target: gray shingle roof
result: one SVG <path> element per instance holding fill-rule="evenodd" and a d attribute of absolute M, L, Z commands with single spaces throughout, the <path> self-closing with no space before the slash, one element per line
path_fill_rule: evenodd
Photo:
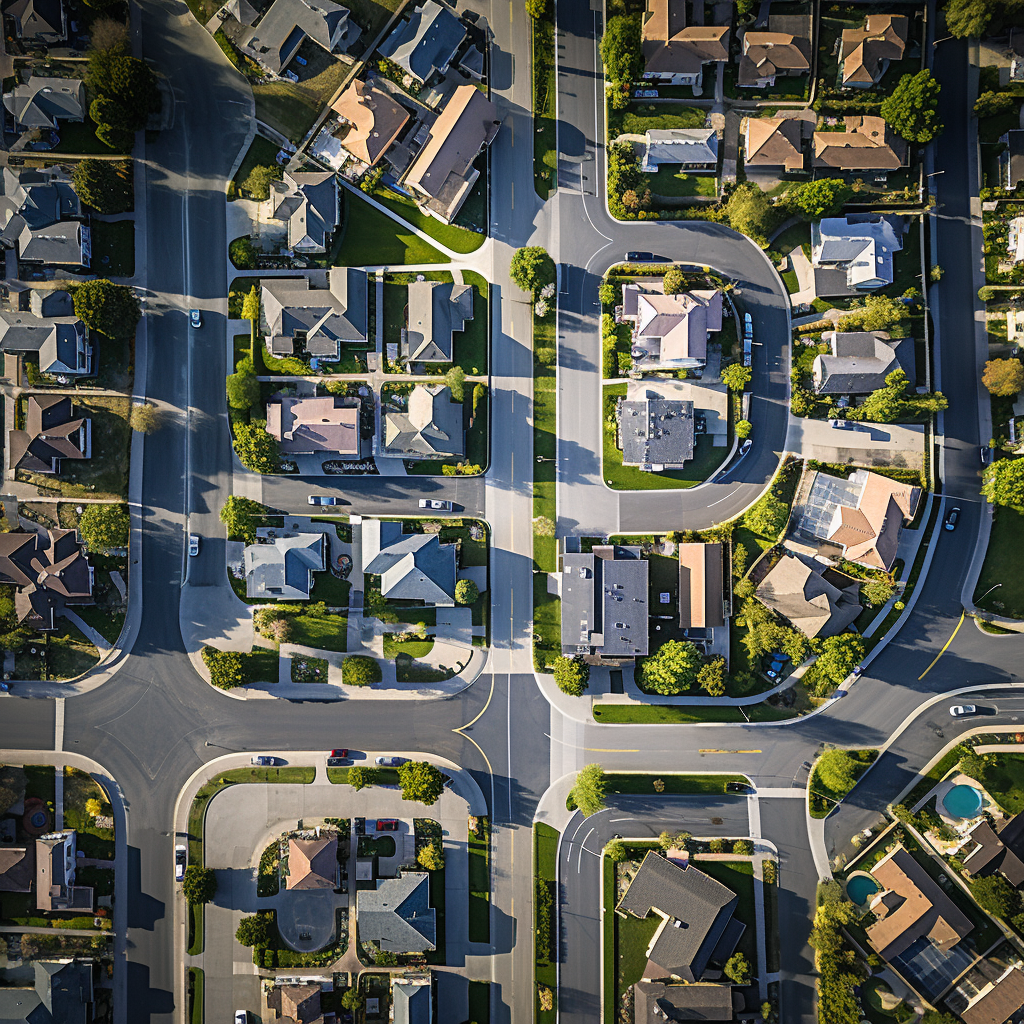
<path fill-rule="evenodd" d="M 403 360 L 423 362 L 451 362 L 453 355 L 453 333 L 463 331 L 467 320 L 473 320 L 473 288 L 469 285 L 457 285 L 451 282 L 415 281 L 408 286 L 408 326 L 401 337 L 401 355 Z"/>
<path fill-rule="evenodd" d="M 392 986 L 393 1024 L 431 1024 L 431 984 L 416 984 L 395 980 Z"/>
<path fill-rule="evenodd" d="M 679 465 L 694 457 L 694 444 L 693 402 L 667 399 L 653 394 L 644 399 L 621 402 L 619 413 L 620 437 L 624 465 Z"/>
<path fill-rule="evenodd" d="M 421 600 L 428 604 L 453 606 L 457 571 L 455 545 L 441 544 L 437 534 L 403 534 L 401 523 L 371 519 L 363 521 L 362 532 L 363 573 L 381 576 L 381 592 L 384 597 L 403 600 Z"/>
<path fill-rule="evenodd" d="M 271 199 L 274 219 L 288 223 L 288 248 L 301 252 L 324 252 L 329 237 L 337 227 L 339 218 L 339 206 L 337 178 L 333 172 L 285 172 L 282 181 L 271 183 Z"/>
<path fill-rule="evenodd" d="M 32 965 L 34 973 L 34 989 L 0 987 L 0 1021 L 9 1024 L 85 1024 L 93 1018 L 89 1006 L 93 1001 L 92 964 L 76 961 L 62 963 L 35 961 Z"/>
<path fill-rule="evenodd" d="M 325 534 L 303 534 L 275 538 L 272 542 L 246 546 L 243 555 L 247 596 L 253 598 L 272 597 L 281 600 L 307 600 L 310 592 L 313 572 L 325 570 L 326 549 Z"/>
<path fill-rule="evenodd" d="M 435 72 L 446 69 L 466 36 L 466 29 L 449 7 L 432 0 L 425 0 L 420 6 L 415 8 L 409 18 L 399 23 L 380 47 L 380 52 L 422 82 L 427 81 Z"/>
<path fill-rule="evenodd" d="M 866 394 L 885 386 L 886 376 L 898 369 L 903 369 L 912 385 L 916 380 L 916 372 L 914 343 L 912 338 L 892 339 L 884 332 L 834 332 L 823 333 L 822 340 L 831 345 L 831 354 L 818 355 L 814 360 L 813 373 L 816 391 L 822 394 Z"/>
<path fill-rule="evenodd" d="M 340 344 L 348 342 L 365 342 L 367 335 L 367 279 L 365 271 L 353 268 L 333 268 L 329 273 L 330 289 L 310 288 L 310 278 L 267 278 L 261 280 L 263 311 L 275 352 L 288 354 L 295 351 L 295 335 L 305 335 L 304 349 L 307 355 L 338 359 Z"/>
<path fill-rule="evenodd" d="M 718 141 L 715 129 L 667 129 L 647 131 L 645 136 L 646 148 L 643 162 L 648 165 L 674 164 L 707 165 L 716 166 L 718 157 Z"/>
<path fill-rule="evenodd" d="M 741 1009 L 734 1004 L 743 1000 L 739 997 L 734 999 L 733 986 L 726 984 L 663 984 L 659 982 L 641 981 L 633 986 L 635 1024 L 663 1024 L 667 1022 L 708 1020 L 733 1021 L 735 1009 Z"/>
<path fill-rule="evenodd" d="M 51 224 L 35 229 L 25 225 L 18 238 L 19 257 L 22 261 L 56 265 L 89 267 L 91 260 L 91 235 L 89 226 L 78 221 L 69 220 Z"/>
<path fill-rule="evenodd" d="M 84 81 L 77 79 L 51 78 L 33 75 L 27 83 L 17 85 L 13 91 L 3 95 L 4 105 L 14 116 L 16 122 L 26 128 L 56 128 L 58 120 L 83 121 L 85 114 L 85 92 Z"/>
<path fill-rule="evenodd" d="M 429 904 L 429 878 L 426 872 L 411 872 L 394 879 L 379 880 L 377 890 L 359 890 L 357 894 L 357 927 L 360 941 L 376 941 L 382 950 L 400 953 L 428 952 L 435 949 L 436 935 L 436 912 Z"/>
<path fill-rule="evenodd" d="M 424 458 L 462 456 L 465 452 L 464 410 L 462 404 L 452 401 L 450 391 L 445 385 L 417 385 L 409 397 L 407 410 L 403 412 L 387 412 L 384 417 L 383 454 Z"/>
<path fill-rule="evenodd" d="M 5 166 L 0 184 L 3 193 L 0 203 L 0 223 L 3 227 L 0 242 L 9 247 L 14 245 L 25 226 L 36 229 L 79 217 L 81 213 L 81 203 L 68 177 L 57 167 L 42 169 L 23 168 L 18 170 Z"/>
<path fill-rule="evenodd" d="M 350 47 L 362 33 L 360 27 L 351 20 L 349 10 L 330 0 L 275 0 L 244 44 L 258 55 L 257 59 L 274 73 L 279 73 L 292 60 L 305 35 L 329 52 Z M 244 17 L 248 13 L 240 10 Z"/>
<path fill-rule="evenodd" d="M 41 43 L 47 45 L 59 44 L 66 39 L 66 17 L 62 0 L 16 0 L 5 8 L 4 13 L 13 20 L 17 37 L 23 41 Z"/>

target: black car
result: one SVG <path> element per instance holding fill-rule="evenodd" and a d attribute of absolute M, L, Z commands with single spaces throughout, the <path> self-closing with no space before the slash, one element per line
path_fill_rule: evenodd
<path fill-rule="evenodd" d="M 329 757 L 327 760 L 327 767 L 341 767 L 349 765 L 351 763 L 348 758 L 336 757 Z"/>
<path fill-rule="evenodd" d="M 626 255 L 626 261 L 635 263 L 644 262 L 656 263 L 663 262 L 671 262 L 649 251 L 629 251 Z"/>
<path fill-rule="evenodd" d="M 954 507 L 946 517 L 944 525 L 945 530 L 950 531 L 954 530 L 958 521 L 961 511 L 959 507 Z"/>
<path fill-rule="evenodd" d="M 365 817 L 356 817 L 354 820 L 354 830 L 357 835 L 361 835 L 365 834 Z"/>
<path fill-rule="evenodd" d="M 726 791 L 732 793 L 747 793 L 751 791 L 751 787 L 747 783 L 737 782 L 728 782 L 726 785 Z"/>

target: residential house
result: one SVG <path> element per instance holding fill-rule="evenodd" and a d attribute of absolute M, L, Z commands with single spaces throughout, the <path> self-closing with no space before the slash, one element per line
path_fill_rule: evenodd
<path fill-rule="evenodd" d="M 342 344 L 367 344 L 368 297 L 366 272 L 360 269 L 339 267 L 330 269 L 327 275 L 328 288 L 313 288 L 309 278 L 261 278 L 261 309 L 266 328 L 267 350 L 274 356 L 304 355 L 329 362 L 339 360 Z"/>
<path fill-rule="evenodd" d="M 698 89 L 702 87 L 703 67 L 705 63 L 726 62 L 729 58 L 729 26 L 686 26 L 686 0 L 647 0 L 647 13 L 642 29 L 642 46 L 645 68 L 643 76 L 645 80 L 668 85 L 691 85 Z"/>
<path fill-rule="evenodd" d="M 744 136 L 744 166 L 759 169 L 780 169 L 786 172 L 803 171 L 805 163 L 805 155 L 803 147 L 803 122 L 800 118 L 777 117 L 759 118 L 748 116 Z"/>
<path fill-rule="evenodd" d="M 716 172 L 718 165 L 718 138 L 714 128 L 700 129 L 684 129 L 650 130 L 645 133 L 645 149 L 640 169 L 646 173 L 656 173 L 662 165 L 678 166 L 685 171 L 699 171 Z"/>
<path fill-rule="evenodd" d="M 442 544 L 437 533 L 403 533 L 403 523 L 376 519 L 364 519 L 362 525 L 362 573 L 380 577 L 380 593 L 385 599 L 423 601 L 427 606 L 454 607 L 457 572 L 457 550 L 454 544 Z"/>
<path fill-rule="evenodd" d="M 49 530 L 46 534 L 14 532 L 0 534 L 0 582 L 15 586 L 15 613 L 19 622 L 38 630 L 55 629 L 57 618 L 62 615 L 65 607 L 92 603 L 94 575 L 74 530 Z"/>
<path fill-rule="evenodd" d="M 0 240 L 5 247 L 12 248 L 18 240 L 25 226 L 38 230 L 61 222 L 74 220 L 82 216 L 82 205 L 70 178 L 61 167 L 53 166 L 40 169 L 26 168 L 13 168 L 9 166 L 3 168 L 0 184 L 3 193 L 0 199 L 0 225 L 3 229 Z"/>
<path fill-rule="evenodd" d="M 637 1024 L 662 1024 L 697 1020 L 718 1021 L 733 1021 L 738 1013 L 745 1009 L 742 995 L 730 984 L 666 984 L 659 982 L 642 980 L 633 986 L 633 1021 Z"/>
<path fill-rule="evenodd" d="M 241 51 L 255 60 L 260 66 L 273 75 L 280 76 L 298 53 L 303 43 L 308 38 L 330 53 L 349 50 L 361 35 L 362 29 L 352 20 L 348 9 L 330 0 L 274 0 L 255 28 L 246 33 L 236 34 L 236 43 Z"/>
<path fill-rule="evenodd" d="M 379 455 L 386 457 L 399 457 L 411 459 L 440 459 L 465 456 L 464 408 L 462 404 L 452 400 L 450 390 L 444 384 L 429 385 L 417 385 L 409 396 L 406 411 L 387 411 L 383 417 L 383 438 Z"/>
<path fill-rule="evenodd" d="M 462 85 L 456 89 L 430 128 L 427 139 L 412 162 L 401 183 L 410 191 L 414 199 L 431 215 L 445 223 L 450 223 L 454 220 L 481 173 L 473 165 L 481 151 L 492 142 L 501 124 L 497 108 L 481 90 L 471 85 Z"/>
<path fill-rule="evenodd" d="M 81 79 L 55 78 L 32 74 L 27 82 L 17 84 L 12 91 L 3 94 L 4 105 L 11 114 L 19 130 L 39 128 L 56 129 L 61 121 L 83 122 L 85 118 L 85 85 Z"/>
<path fill-rule="evenodd" d="M 355 78 L 331 107 L 348 130 L 338 136 L 342 148 L 359 164 L 368 168 L 375 165 L 401 132 L 410 119 L 411 114 L 388 93 L 370 83 Z"/>
<path fill-rule="evenodd" d="M 680 469 L 694 456 L 694 409 L 692 401 L 682 401 L 666 398 L 652 390 L 643 395 L 619 401 L 617 406 L 618 439 L 624 465 L 636 466 L 647 472 L 661 472 L 667 469 Z"/>
<path fill-rule="evenodd" d="M 30 893 L 35 874 L 34 865 L 34 846 L 0 846 L 0 901 L 4 892 L 23 893 Z"/>
<path fill-rule="evenodd" d="M 275 984 L 267 994 L 267 1005 L 273 1016 L 272 1020 L 277 1024 L 322 1024 L 325 1019 L 321 1001 L 322 988 L 318 982 L 306 982 L 299 984 Z"/>
<path fill-rule="evenodd" d="M 36 839 L 36 873 L 35 884 L 37 909 L 44 912 L 82 911 L 91 914 L 93 907 L 93 888 L 89 886 L 75 886 L 77 858 L 77 834 L 73 829 L 59 832 L 48 833 Z"/>
<path fill-rule="evenodd" d="M 678 544 L 679 580 L 679 626 L 686 633 L 694 632 L 695 636 L 725 625 L 725 590 L 724 551 L 722 543 L 703 543 L 695 542 Z"/>
<path fill-rule="evenodd" d="M 829 570 L 824 572 L 795 556 L 786 554 L 769 571 L 757 588 L 756 595 L 760 601 L 810 638 L 825 638 L 846 632 L 863 609 L 859 601 L 859 585 Z"/>
<path fill-rule="evenodd" d="M 285 170 L 282 180 L 270 182 L 270 218 L 287 224 L 287 243 L 290 250 L 303 255 L 325 254 L 330 237 L 336 229 L 340 219 L 337 175 L 330 171 L 304 172 L 292 172 Z"/>
<path fill-rule="evenodd" d="M 872 14 L 866 16 L 863 28 L 843 29 L 839 57 L 841 68 L 841 84 L 843 88 L 866 88 L 878 83 L 888 68 L 891 61 L 903 59 L 909 32 L 909 19 L 906 15 Z"/>
<path fill-rule="evenodd" d="M 902 226 L 899 221 L 877 214 L 855 214 L 844 217 L 825 218 L 811 224 L 811 260 L 814 271 L 815 294 L 819 296 L 833 296 L 862 293 L 890 285 L 894 279 L 893 254 L 902 250 Z"/>
<path fill-rule="evenodd" d="M 570 656 L 579 655 L 592 663 L 623 664 L 648 653 L 648 588 L 649 566 L 637 546 L 598 545 L 590 552 L 565 552 L 562 557 L 561 588 L 561 641 L 563 653 Z"/>
<path fill-rule="evenodd" d="M 741 88 L 763 89 L 775 85 L 776 77 L 793 77 L 807 74 L 810 68 L 812 21 L 811 16 L 769 16 L 767 31 L 748 29 L 744 34 L 736 84 Z"/>
<path fill-rule="evenodd" d="M 724 964 L 734 951 L 746 927 L 734 917 L 738 904 L 738 896 L 725 885 L 691 865 L 684 868 L 654 852 L 648 852 L 618 904 L 616 911 L 643 919 L 655 914 L 662 919 L 646 951 L 648 962 L 643 979 L 663 979 L 669 977 L 692 983 L 699 982 L 710 965 Z"/>
<path fill-rule="evenodd" d="M 60 45 L 67 40 L 67 17 L 63 0 L 15 0 L 3 10 L 4 17 L 9 20 L 17 39 L 30 49 Z"/>
<path fill-rule="evenodd" d="M 474 318 L 472 285 L 430 281 L 414 281 L 408 285 L 408 324 L 401 332 L 400 355 L 403 362 L 438 362 L 451 363 L 453 358 L 453 335 L 464 331 L 466 322 Z"/>
<path fill-rule="evenodd" d="M 408 19 L 400 21 L 380 47 L 380 53 L 399 66 L 421 85 L 438 76 L 445 75 L 467 36 L 466 28 L 451 8 L 437 0 L 426 0 L 414 9 Z"/>
<path fill-rule="evenodd" d="M 881 116 L 845 116 L 843 131 L 815 131 L 812 136 L 813 154 L 812 167 L 831 176 L 844 173 L 860 175 L 867 171 L 874 172 L 878 175 L 897 170 L 906 164 L 908 149 L 907 142 L 893 132 Z"/>
<path fill-rule="evenodd" d="M 396 878 L 380 879 L 375 890 L 360 889 L 357 893 L 356 911 L 359 939 L 376 943 L 382 951 L 404 954 L 430 952 L 436 948 L 436 914 L 429 902 L 429 875 L 425 872 L 406 872 Z"/>
<path fill-rule="evenodd" d="M 645 371 L 660 369 L 700 369 L 706 361 L 709 332 L 721 331 L 723 303 L 722 293 L 716 290 L 698 290 L 668 295 L 664 294 L 663 282 L 633 282 L 622 286 L 623 304 L 622 318 L 633 323 L 631 352 L 636 368 Z"/>
<path fill-rule="evenodd" d="M 876 919 L 866 930 L 868 940 L 884 961 L 891 961 L 901 956 L 923 939 L 939 951 L 946 952 L 962 940 L 974 929 L 974 925 L 907 849 L 899 844 L 870 869 L 870 873 L 882 888 L 871 900 L 869 908 Z"/>
<path fill-rule="evenodd" d="M 998 834 L 984 818 L 969 833 L 970 842 L 961 853 L 965 873 L 972 878 L 985 876 L 997 871 L 1015 888 L 1020 888 L 1024 883 L 1024 860 L 1018 854 L 1024 850 L 1013 850 L 1015 834 L 1018 828 L 1009 821 Z"/>
<path fill-rule="evenodd" d="M 391 999 L 393 1015 L 393 1024 L 432 1024 L 432 985 L 430 975 L 408 974 L 403 976 L 392 975 L 391 992 Z"/>
<path fill-rule="evenodd" d="M 29 313 L 0 310 L 0 351 L 7 353 L 38 353 L 39 372 L 60 377 L 83 377 L 93 374 L 93 346 L 86 325 L 74 315 L 44 319 Z"/>
<path fill-rule="evenodd" d="M 286 534 L 275 531 L 275 537 L 259 537 L 259 542 L 246 546 L 243 553 L 243 564 L 246 582 L 246 595 L 251 599 L 308 600 L 314 584 L 313 574 L 327 569 L 328 544 L 324 533 L 302 533 Z"/>
<path fill-rule="evenodd" d="M 25 224 L 17 238 L 18 257 L 21 262 L 71 268 L 89 269 L 91 262 L 91 230 L 89 225 L 78 221 L 62 221 L 45 227 L 35 229 Z"/>
<path fill-rule="evenodd" d="M 1004 1024 L 1024 1007 L 1024 970 L 1019 962 L 1006 966 L 1002 973 L 974 995 L 966 1007 L 959 1014 L 964 1024 Z"/>
<path fill-rule="evenodd" d="M 31 963 L 34 985 L 30 988 L 7 986 L 0 987 L 0 1019 L 7 1024 L 90 1024 L 94 1019 L 94 999 L 93 962 L 73 959 L 54 962 L 37 960 Z"/>
<path fill-rule="evenodd" d="M 8 431 L 8 469 L 45 474 L 60 474 L 63 459 L 77 460 L 91 458 L 91 419 L 76 415 L 70 396 L 33 394 L 26 398 L 25 429 Z"/>
<path fill-rule="evenodd" d="M 818 354 L 814 360 L 812 370 L 815 391 L 822 395 L 868 394 L 885 386 L 886 378 L 896 370 L 903 370 L 912 385 L 916 380 L 916 359 L 913 338 L 891 338 L 887 332 L 842 332 L 834 330 L 822 334 L 822 341 L 830 346 L 831 354 Z"/>
<path fill-rule="evenodd" d="M 320 397 L 295 397 L 278 393 L 267 402 L 267 432 L 279 442 L 281 453 L 285 455 L 329 455 L 337 459 L 354 459 L 360 457 L 360 404 L 358 399 L 332 395 Z"/>
<path fill-rule="evenodd" d="M 332 834 L 315 839 L 303 839 L 289 838 L 286 883 L 286 890 L 332 890 L 337 887 L 339 875 L 337 835 Z"/>
<path fill-rule="evenodd" d="M 1005 147 L 998 156 L 998 161 L 1000 184 L 1003 189 L 1013 190 L 1024 178 L 1024 129 L 1013 129 L 1006 132 L 999 140 Z"/>

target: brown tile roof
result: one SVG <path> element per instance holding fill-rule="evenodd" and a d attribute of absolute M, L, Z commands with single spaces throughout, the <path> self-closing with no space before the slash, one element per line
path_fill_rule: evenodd
<path fill-rule="evenodd" d="M 828 167 L 840 170 L 896 170 L 906 161 L 907 143 L 892 132 L 882 117 L 868 116 L 847 116 L 845 120 L 845 132 L 816 131 L 813 135 L 813 163 L 815 167 Z"/>
<path fill-rule="evenodd" d="M 54 465 L 65 459 L 83 459 L 88 456 L 78 445 L 78 432 L 88 421 L 81 417 L 75 417 L 71 397 L 57 395 L 30 395 L 26 402 L 26 429 L 9 431 L 9 468 L 41 473 L 55 473 Z"/>
<path fill-rule="evenodd" d="M 1003 1024 L 1024 1005 L 1024 972 L 1019 965 L 1009 966 L 1002 975 L 980 991 L 960 1014 L 964 1024 Z"/>
<path fill-rule="evenodd" d="M 334 396 L 314 397 L 292 397 L 277 395 L 267 402 L 267 431 L 280 442 L 281 452 L 287 454 L 307 454 L 317 452 L 328 452 L 351 456 L 359 456 L 359 406 L 344 403 L 345 399 Z"/>
<path fill-rule="evenodd" d="M 288 847 L 288 872 L 286 888 L 290 890 L 331 889 L 335 887 L 337 875 L 337 839 L 334 835 L 314 840 L 290 839 Z"/>
<path fill-rule="evenodd" d="M 695 74 L 701 70 L 703 63 L 714 61 L 727 61 L 729 57 L 729 26 L 697 26 L 685 27 L 685 0 L 648 0 L 648 16 L 642 28 L 642 45 L 646 71 L 668 74 Z"/>
<path fill-rule="evenodd" d="M 723 586 L 723 553 L 721 544 L 685 543 L 678 546 L 679 571 L 679 596 L 678 600 L 680 628 L 696 628 L 719 627 L 724 625 Z"/>
<path fill-rule="evenodd" d="M 410 118 L 409 112 L 388 94 L 368 83 L 355 80 L 332 105 L 332 109 L 351 126 L 348 131 L 340 140 L 342 147 L 358 160 L 371 166 L 376 163 L 395 139 Z"/>
<path fill-rule="evenodd" d="M 744 163 L 749 166 L 782 166 L 788 171 L 803 169 L 805 159 L 802 147 L 802 121 L 798 118 L 758 118 L 750 117 L 747 122 Z"/>
<path fill-rule="evenodd" d="M 900 529 L 904 520 L 913 519 L 920 496 L 920 489 L 912 485 L 890 479 L 865 470 L 865 479 L 856 509 L 845 505 L 838 506 L 837 519 L 828 539 L 846 548 L 845 555 L 849 560 L 889 570 L 895 559 Z"/>
<path fill-rule="evenodd" d="M 753 85 L 763 79 L 774 77 L 778 73 L 799 73 L 809 71 L 811 46 L 809 39 L 782 32 L 768 31 L 748 31 L 744 36 L 742 57 L 739 65 L 737 82 L 741 86 Z"/>
<path fill-rule="evenodd" d="M 843 68 L 842 85 L 869 85 L 879 80 L 884 72 L 884 61 L 903 59 L 910 23 L 905 15 L 875 14 L 866 16 L 864 27 L 856 29 L 845 29 L 842 33 L 840 56 Z"/>
<path fill-rule="evenodd" d="M 78 604 L 91 602 L 92 593 L 92 577 L 88 563 L 74 530 L 51 530 L 44 536 L 34 533 L 0 533 L 0 582 L 16 585 L 15 609 L 19 622 L 27 620 L 29 625 L 42 629 L 52 629 L 56 617 L 67 603 Z"/>

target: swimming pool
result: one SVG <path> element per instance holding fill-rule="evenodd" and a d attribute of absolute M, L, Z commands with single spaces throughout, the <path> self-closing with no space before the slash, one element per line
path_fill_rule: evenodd
<path fill-rule="evenodd" d="M 975 816 L 981 811 L 983 800 L 981 792 L 972 786 L 962 784 L 953 787 L 942 800 L 943 805 L 951 816 L 959 818 L 970 818 Z"/>
<path fill-rule="evenodd" d="M 846 892 L 851 901 L 858 906 L 864 906 L 873 895 L 879 891 L 880 887 L 876 881 L 867 873 L 856 873 L 846 881 Z"/>

